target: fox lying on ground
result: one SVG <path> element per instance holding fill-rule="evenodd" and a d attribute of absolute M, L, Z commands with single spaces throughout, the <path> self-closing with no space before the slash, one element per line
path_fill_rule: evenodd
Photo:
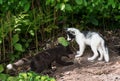
<path fill-rule="evenodd" d="M 62 65 L 70 65 L 74 63 L 72 62 L 66 62 L 62 61 L 62 57 L 64 56 L 69 57 L 70 54 L 74 54 L 73 53 L 70 48 L 70 46 L 68 46 L 64 47 L 63 45 L 59 44 L 54 48 L 48 49 L 37 54 L 30 59 L 23 59 L 19 60 L 16 62 L 12 64 L 8 64 L 7 67 L 7 69 L 11 70 L 12 69 L 16 69 L 13 67 L 17 67 L 29 62 L 31 70 L 36 72 L 39 73 L 46 69 L 50 69 L 51 67 L 52 62 L 55 61 L 57 62 L 55 63 L 58 63 Z"/>

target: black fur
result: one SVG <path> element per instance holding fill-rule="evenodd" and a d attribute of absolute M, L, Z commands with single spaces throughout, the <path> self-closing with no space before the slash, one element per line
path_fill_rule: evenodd
<path fill-rule="evenodd" d="M 76 38 L 75 37 L 75 35 L 72 35 L 74 34 L 70 31 L 71 32 L 67 31 L 68 36 L 72 39 Z"/>
<path fill-rule="evenodd" d="M 62 65 L 70 65 L 74 63 L 70 62 L 65 62 L 61 60 L 62 55 L 63 56 L 67 56 L 68 58 L 68 55 L 74 53 L 70 50 L 69 46 L 65 47 L 61 45 L 56 46 L 55 48 L 49 49 L 40 53 L 36 54 L 32 59 L 31 63 L 30 67 L 31 65 L 31 70 L 36 72 L 39 73 L 46 69 L 51 68 L 51 64 L 53 61 L 57 61 L 55 62 L 58 63 Z"/>
<path fill-rule="evenodd" d="M 86 38 L 87 36 L 89 32 L 90 31 L 81 31 L 81 33 L 83 33 Z"/>

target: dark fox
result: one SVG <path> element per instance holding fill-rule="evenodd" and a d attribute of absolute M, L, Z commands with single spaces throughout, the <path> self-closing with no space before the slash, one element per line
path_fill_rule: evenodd
<path fill-rule="evenodd" d="M 62 55 L 63 56 L 69 57 L 69 53 L 70 54 L 74 53 L 70 50 L 69 46 L 65 47 L 59 44 L 58 46 L 57 44 L 57 47 L 50 49 L 49 49 L 45 51 L 41 52 L 33 57 L 30 65 L 32 71 L 38 72 L 39 73 L 43 71 L 45 69 L 51 68 L 51 64 L 53 61 L 57 61 L 55 62 L 62 65 L 70 65 L 74 63 L 70 62 L 66 62 L 62 61 L 61 57 L 62 59 Z"/>
<path fill-rule="evenodd" d="M 36 72 L 39 73 L 40 73 L 46 69 L 51 69 L 51 65 L 54 61 L 59 64 L 64 65 L 64 66 L 73 64 L 73 62 L 68 62 L 62 61 L 62 57 L 64 56 L 69 57 L 70 54 L 73 54 L 72 49 L 71 51 L 70 46 L 65 47 L 60 44 L 59 43 L 56 47 L 49 49 L 46 50 L 38 53 L 36 55 L 29 59 L 27 59 L 27 61 L 24 59 L 19 60 L 16 62 L 12 64 L 8 64 L 7 67 L 9 69 L 15 69 L 13 68 L 17 66 L 17 68 L 20 64 L 20 66 L 28 62 L 29 62 L 31 70 Z"/>

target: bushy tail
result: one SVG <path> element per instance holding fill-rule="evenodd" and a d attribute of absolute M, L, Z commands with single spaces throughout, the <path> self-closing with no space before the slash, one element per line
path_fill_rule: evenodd
<path fill-rule="evenodd" d="M 107 46 L 106 47 L 104 40 L 102 43 L 103 52 L 104 58 L 106 62 L 109 62 L 109 54 Z"/>
<path fill-rule="evenodd" d="M 6 66 L 8 70 L 15 70 L 16 67 L 23 65 L 30 62 L 29 59 L 23 58 L 21 59 L 16 62 L 12 64 L 9 64 Z"/>

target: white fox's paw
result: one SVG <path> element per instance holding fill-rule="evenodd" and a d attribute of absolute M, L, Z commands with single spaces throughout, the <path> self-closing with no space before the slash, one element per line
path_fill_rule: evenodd
<path fill-rule="evenodd" d="M 92 58 L 88 58 L 88 61 L 93 62 L 94 62 L 94 59 Z"/>
<path fill-rule="evenodd" d="M 102 61 L 104 59 L 102 58 L 98 58 L 98 61 Z"/>
<path fill-rule="evenodd" d="M 81 57 L 83 54 L 80 53 L 80 51 L 77 51 L 77 55 L 75 56 Z"/>
<path fill-rule="evenodd" d="M 75 54 L 75 58 L 81 57 L 80 56 L 78 53 L 76 56 Z"/>

